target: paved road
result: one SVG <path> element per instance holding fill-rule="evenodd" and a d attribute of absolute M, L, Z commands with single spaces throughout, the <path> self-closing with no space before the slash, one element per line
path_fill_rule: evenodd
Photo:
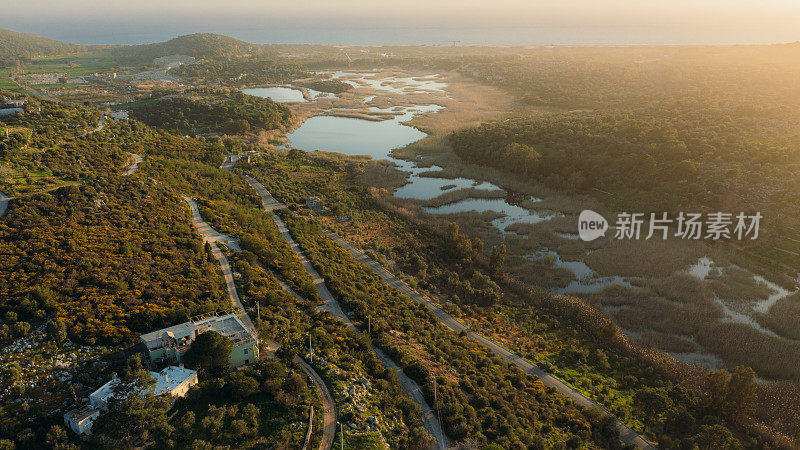
<path fill-rule="evenodd" d="M 132 159 L 132 163 L 127 169 L 124 174 L 125 175 L 131 175 L 137 171 L 139 164 L 144 161 L 143 160 L 142 156 L 139 155 L 134 153 L 128 153 L 131 157 Z"/>
<path fill-rule="evenodd" d="M 0 216 L 1 218 L 4 214 L 7 208 L 10 198 L 5 195 L 4 193 L 0 192 Z"/>
<path fill-rule="evenodd" d="M 247 181 L 261 197 L 264 207 L 272 217 L 282 236 L 295 252 L 307 271 L 311 276 L 323 303 L 317 309 L 327 311 L 340 320 L 351 330 L 357 333 L 359 332 L 325 285 L 324 280 L 314 268 L 292 237 L 283 221 L 276 215 L 271 213 L 275 209 L 285 208 L 284 204 L 278 203 L 259 182 L 251 177 L 246 177 Z M 448 441 L 432 408 L 428 405 L 418 384 L 404 373 L 402 369 L 397 365 L 377 347 L 372 346 L 373 350 L 385 366 L 396 371 L 399 380 L 404 392 L 416 402 L 421 408 L 424 427 L 436 440 L 436 447 L 443 450 L 449 447 Z"/>
<path fill-rule="evenodd" d="M 245 176 L 246 179 L 251 186 L 261 198 L 263 207 L 267 212 L 271 212 L 275 210 L 282 209 L 286 208 L 286 206 L 278 201 L 267 191 L 263 185 L 253 178 L 249 176 Z"/>
<path fill-rule="evenodd" d="M 27 91 L 33 95 L 44 99 L 58 103 L 60 101 L 33 88 L 26 84 L 19 83 L 13 75 L 9 77 L 14 84 Z"/>
<path fill-rule="evenodd" d="M 324 415 L 323 436 L 319 448 L 321 450 L 331 450 L 336 431 L 337 417 L 336 407 L 330 392 L 328 388 L 318 373 L 299 356 L 295 356 L 294 361 L 299 364 L 306 374 L 311 377 L 312 381 L 320 395 L 323 403 Z"/>
<path fill-rule="evenodd" d="M 553 388 L 584 408 L 593 407 L 598 408 L 605 416 L 614 418 L 622 442 L 639 448 L 654 449 L 656 448 L 610 413 L 607 409 L 591 400 L 560 379 L 542 370 L 520 356 L 480 334 L 474 332 L 462 323 L 442 310 L 437 306 L 414 290 L 362 251 L 352 246 L 340 237 L 330 232 L 325 233 L 337 243 L 347 250 L 357 259 L 366 265 L 382 278 L 388 284 L 404 294 L 426 306 L 442 323 L 456 333 L 465 332 L 470 338 L 486 347 L 498 356 L 511 363 L 516 365 L 525 372 L 539 378 L 544 384 Z"/>
<path fill-rule="evenodd" d="M 231 268 L 227 258 L 217 245 L 217 242 L 222 242 L 234 251 L 241 251 L 238 242 L 231 237 L 218 232 L 202 219 L 199 212 L 199 209 L 195 201 L 183 195 L 183 199 L 189 204 L 191 211 L 191 218 L 194 225 L 203 236 L 205 242 L 209 242 L 214 257 L 220 264 L 232 304 L 241 311 L 240 318 L 245 326 L 257 337 L 257 330 L 242 304 L 237 292 Z"/>

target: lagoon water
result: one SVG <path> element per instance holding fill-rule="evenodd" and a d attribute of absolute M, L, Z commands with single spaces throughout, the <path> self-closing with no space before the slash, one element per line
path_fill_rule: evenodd
<path fill-rule="evenodd" d="M 424 172 L 438 171 L 440 167 L 419 167 L 413 162 L 395 159 L 390 155 L 393 149 L 400 148 L 426 137 L 425 133 L 402 123 L 411 119 L 417 114 L 437 112 L 442 107 L 438 105 L 418 105 L 413 107 L 367 108 L 372 112 L 385 113 L 392 112 L 397 115 L 390 120 L 376 121 L 335 116 L 316 116 L 307 120 L 296 130 L 288 135 L 290 146 L 308 151 L 319 150 L 330 151 L 354 155 L 368 155 L 374 159 L 391 161 L 401 170 L 411 173 L 408 183 L 395 191 L 396 197 L 423 200 L 436 198 L 444 193 L 466 188 L 485 190 L 502 190 L 494 184 L 465 178 L 444 178 L 420 176 Z M 486 199 L 469 198 L 435 208 L 424 208 L 432 214 L 449 214 L 467 211 L 492 211 L 503 215 L 491 223 L 504 234 L 507 227 L 516 223 L 537 223 L 557 217 L 558 213 L 541 213 L 513 205 L 501 198 Z"/>
<path fill-rule="evenodd" d="M 268 98 L 274 101 L 283 103 L 294 102 L 306 102 L 306 101 L 301 90 L 285 87 L 258 87 L 252 88 L 243 89 L 242 92 L 246 94 L 264 98 Z"/>
<path fill-rule="evenodd" d="M 353 155 L 368 155 L 375 159 L 389 159 L 388 155 L 392 149 L 402 147 L 423 138 L 426 134 L 414 128 L 398 123 L 394 120 L 379 121 L 370 121 L 361 119 L 331 116 L 316 116 L 307 120 L 296 130 L 288 135 L 291 146 L 308 151 L 317 150 L 331 151 Z"/>
<path fill-rule="evenodd" d="M 424 208 L 425 211 L 434 214 L 451 214 L 465 212 L 496 212 L 504 215 L 492 221 L 493 225 L 502 232 L 505 232 L 506 228 L 512 224 L 521 223 L 534 224 L 549 220 L 557 216 L 557 213 L 549 214 L 545 214 L 534 211 L 530 211 L 519 206 L 510 204 L 504 199 L 490 199 L 468 198 L 460 201 L 433 208 Z"/>

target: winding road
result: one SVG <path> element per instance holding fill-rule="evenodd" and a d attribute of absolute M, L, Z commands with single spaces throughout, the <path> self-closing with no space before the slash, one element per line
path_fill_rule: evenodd
<path fill-rule="evenodd" d="M 191 219 L 193 224 L 198 230 L 203 237 L 203 242 L 209 242 L 213 255 L 220 265 L 230 298 L 233 306 L 241 311 L 240 318 L 245 326 L 257 337 L 257 330 L 243 306 L 237 292 L 232 271 L 228 260 L 216 243 L 221 242 L 233 250 L 237 252 L 241 250 L 237 240 L 231 237 L 216 231 L 206 222 L 202 219 L 196 202 L 189 197 L 183 196 L 182 198 L 189 204 L 191 212 Z"/>
<path fill-rule="evenodd" d="M 464 324 L 442 310 L 436 305 L 413 289 L 362 251 L 352 246 L 339 236 L 326 231 L 325 233 L 344 249 L 382 278 L 387 284 L 425 306 L 447 327 L 456 333 L 465 332 L 468 337 L 489 349 L 496 355 L 504 360 L 517 366 L 526 373 L 538 377 L 544 385 L 551 387 L 577 404 L 585 408 L 593 407 L 599 409 L 604 416 L 613 418 L 620 435 L 620 440 L 625 444 L 644 449 L 655 449 L 655 447 L 618 419 L 604 407 L 585 396 L 562 380 L 544 371 L 520 356 L 497 343 L 470 329 Z"/>
<path fill-rule="evenodd" d="M 323 303 L 317 309 L 327 311 L 344 323 L 348 329 L 358 333 L 357 329 L 346 314 L 342 310 L 338 302 L 329 291 L 323 279 L 308 260 L 289 232 L 284 222 L 276 215 L 272 211 L 286 207 L 272 197 L 263 185 L 253 178 L 246 175 L 246 179 L 261 198 L 263 208 L 269 213 L 279 230 L 282 236 L 295 252 L 307 271 L 311 276 Z M 438 420 L 433 410 L 428 404 L 419 385 L 404 373 L 402 369 L 378 348 L 372 345 L 372 348 L 385 367 L 392 369 L 397 373 L 402 389 L 421 407 L 423 424 L 426 429 L 436 440 L 437 449 L 446 450 L 449 446 L 448 441 Z"/>
<path fill-rule="evenodd" d="M 233 250 L 240 253 L 241 249 L 237 240 L 214 229 L 202 219 L 197 203 L 191 198 L 183 196 L 190 208 L 192 222 L 203 237 L 204 242 L 209 242 L 213 255 L 220 264 L 232 304 L 241 311 L 240 318 L 246 327 L 257 336 L 257 329 L 246 312 L 237 292 L 230 264 L 227 258 L 216 243 L 221 242 Z M 295 362 L 299 364 L 305 373 L 310 376 L 323 402 L 324 423 L 322 440 L 319 449 L 324 450 L 331 450 L 335 436 L 337 417 L 335 404 L 329 390 L 320 376 L 314 369 L 299 357 L 295 357 Z M 277 343 L 268 342 L 271 351 L 277 350 Z M 296 295 L 291 289 L 282 284 L 287 291 Z"/>
<path fill-rule="evenodd" d="M 323 424 L 323 433 L 322 440 L 319 447 L 320 450 L 330 450 L 333 445 L 336 431 L 337 417 L 336 407 L 331 394 L 328 388 L 322 379 L 314 369 L 301 358 L 299 356 L 295 356 L 294 360 L 311 379 L 320 395 L 323 405 L 323 411 L 324 415 Z M 313 425 L 309 424 L 310 428 Z"/>

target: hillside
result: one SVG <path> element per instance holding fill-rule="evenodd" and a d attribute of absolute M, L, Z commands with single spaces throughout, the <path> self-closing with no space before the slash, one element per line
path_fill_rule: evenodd
<path fill-rule="evenodd" d="M 197 58 L 230 57 L 241 56 L 261 52 L 261 46 L 255 45 L 226 36 L 209 33 L 197 33 L 178 37 L 165 42 L 124 47 L 117 50 L 116 54 L 121 61 L 132 63 L 150 63 L 153 59 L 165 56 L 179 54 L 191 56 Z"/>
<path fill-rule="evenodd" d="M 85 50 L 85 46 L 66 43 L 32 34 L 14 32 L 10 30 L 0 29 L 0 58 L 12 58 L 42 56 L 58 54 L 71 53 Z"/>

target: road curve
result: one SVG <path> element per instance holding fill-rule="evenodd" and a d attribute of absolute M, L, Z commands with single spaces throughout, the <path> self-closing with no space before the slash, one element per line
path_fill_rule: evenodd
<path fill-rule="evenodd" d="M 300 365 L 304 372 L 311 377 L 312 382 L 315 386 L 320 395 L 323 405 L 324 418 L 323 435 L 319 448 L 321 450 L 331 450 L 336 433 L 337 413 L 335 404 L 328 388 L 318 373 L 299 356 L 294 356 L 294 362 Z"/>
<path fill-rule="evenodd" d="M 0 217 L 2 217 L 6 211 L 10 198 L 5 195 L 4 193 L 0 192 Z"/>
<path fill-rule="evenodd" d="M 310 274 L 323 302 L 317 309 L 327 311 L 340 320 L 351 330 L 358 333 L 357 329 L 346 314 L 342 310 L 338 302 L 329 291 L 323 279 L 311 264 L 292 237 L 283 221 L 276 215 L 271 213 L 276 209 L 282 209 L 286 206 L 276 201 L 261 184 L 252 177 L 246 176 L 246 180 L 262 198 L 262 203 L 266 211 L 271 215 L 283 238 L 293 249 L 309 274 Z M 396 372 L 403 391 L 419 405 L 422 412 L 423 425 L 426 429 L 436 440 L 436 448 L 443 450 L 449 447 L 448 440 L 432 408 L 428 405 L 418 384 L 404 373 L 405 372 L 377 347 L 372 346 L 373 350 L 384 365 Z"/>
<path fill-rule="evenodd" d="M 133 153 L 127 153 L 132 159 L 132 164 L 128 167 L 124 173 L 124 175 L 128 176 L 134 174 L 138 169 L 139 164 L 143 161 L 143 157 L 137 154 Z"/>
<path fill-rule="evenodd" d="M 182 197 L 190 206 L 192 222 L 204 238 L 204 242 L 209 242 L 213 255 L 220 265 L 230 298 L 233 306 L 241 311 L 240 318 L 245 326 L 257 337 L 257 330 L 249 316 L 246 312 L 237 293 L 231 268 L 228 259 L 217 246 L 217 242 L 222 242 L 234 251 L 241 251 L 237 241 L 229 236 L 220 233 L 215 230 L 200 217 L 199 209 L 195 201 L 188 197 L 184 196 Z"/>
<path fill-rule="evenodd" d="M 204 242 L 209 242 L 213 255 L 220 264 L 232 304 L 241 311 L 240 318 L 244 324 L 257 336 L 257 330 L 243 306 L 236 290 L 232 272 L 228 259 L 217 246 L 217 242 L 223 242 L 232 249 L 236 251 L 241 251 L 237 241 L 230 237 L 216 231 L 206 222 L 201 217 L 198 206 L 194 200 L 184 196 L 183 198 L 190 206 L 192 222 L 204 238 Z M 337 418 L 336 407 L 330 392 L 324 382 L 314 369 L 300 358 L 296 356 L 294 360 L 311 377 L 312 381 L 320 395 L 323 405 L 324 420 L 323 435 L 319 450 L 331 450 L 335 434 Z M 270 347 L 278 348 L 276 344 L 269 342 Z"/>
<path fill-rule="evenodd" d="M 520 356 L 480 334 L 473 331 L 414 290 L 362 251 L 352 246 L 339 236 L 326 231 L 325 233 L 339 245 L 348 251 L 357 259 L 376 273 L 388 284 L 402 293 L 421 303 L 428 309 L 446 326 L 456 333 L 464 332 L 473 340 L 481 344 L 506 361 L 514 364 L 527 373 L 538 377 L 543 383 L 569 398 L 574 402 L 584 408 L 594 407 L 598 409 L 606 416 L 614 419 L 622 442 L 643 449 L 655 449 L 655 447 L 610 413 L 606 408 L 583 395 L 562 380 L 544 371 Z"/>

